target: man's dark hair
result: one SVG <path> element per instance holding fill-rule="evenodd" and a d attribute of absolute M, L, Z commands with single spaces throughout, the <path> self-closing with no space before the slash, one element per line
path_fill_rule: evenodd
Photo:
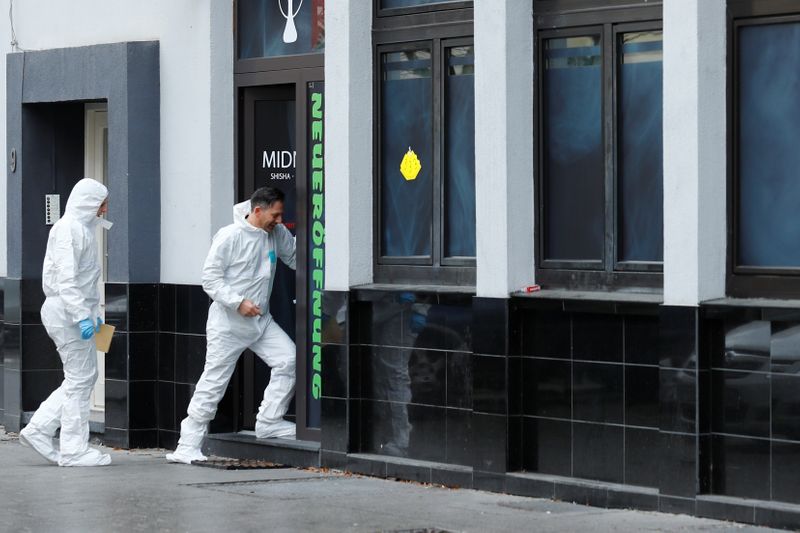
<path fill-rule="evenodd" d="M 261 187 L 254 192 L 250 198 L 251 206 L 251 212 L 257 205 L 263 209 L 270 208 L 275 202 L 284 202 L 285 196 L 284 192 L 277 188 L 273 187 Z"/>

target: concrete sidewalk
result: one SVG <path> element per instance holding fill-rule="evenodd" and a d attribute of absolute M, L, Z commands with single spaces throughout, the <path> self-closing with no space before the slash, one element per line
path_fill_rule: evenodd
<path fill-rule="evenodd" d="M 203 467 L 167 464 L 162 450 L 128 451 L 109 450 L 114 462 L 111 467 L 74 469 L 52 466 L 0 429 L 0 531 L 51 532 L 115 532 L 142 531 L 185 532 L 296 531 L 367 532 L 436 529 L 450 531 L 595 531 L 767 531 L 771 530 L 685 516 L 621 510 L 607 510 L 559 502 L 346 475 L 337 472 L 288 469 L 229 471 Z"/>

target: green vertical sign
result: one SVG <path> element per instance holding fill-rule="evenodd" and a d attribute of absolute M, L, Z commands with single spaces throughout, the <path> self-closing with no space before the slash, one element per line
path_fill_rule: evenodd
<path fill-rule="evenodd" d="M 322 304 L 324 284 L 324 156 L 324 82 L 312 82 L 308 84 L 309 110 L 309 158 L 310 182 L 309 193 L 310 203 L 308 228 L 310 228 L 309 243 L 308 286 L 310 330 L 309 372 L 308 425 L 314 427 L 320 427 L 322 386 Z"/>

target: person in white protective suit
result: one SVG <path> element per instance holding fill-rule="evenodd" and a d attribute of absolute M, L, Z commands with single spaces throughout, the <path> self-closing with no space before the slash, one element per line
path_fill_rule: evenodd
<path fill-rule="evenodd" d="M 295 424 L 283 420 L 294 392 L 295 380 L 295 344 L 270 315 L 268 307 L 278 258 L 291 268 L 296 269 L 295 239 L 283 224 L 284 194 L 280 189 L 265 187 L 256 191 L 249 200 L 234 206 L 234 223 L 219 230 L 214 237 L 203 268 L 202 280 L 204 290 L 212 299 L 207 324 L 207 350 L 205 366 L 187 410 L 189 415 L 181 422 L 181 434 L 177 449 L 166 457 L 169 462 L 187 463 L 206 460 L 200 449 L 210 421 L 215 417 L 218 404 L 223 396 L 240 354 L 248 348 L 258 355 L 271 369 L 271 376 L 257 415 L 255 429 L 257 438 L 295 438 Z"/>
<path fill-rule="evenodd" d="M 50 462 L 63 466 L 104 466 L 111 463 L 110 456 L 88 446 L 89 430 L 90 397 L 98 376 L 97 353 L 94 336 L 100 325 L 99 284 L 101 273 L 96 237 L 97 224 L 109 229 L 110 224 L 100 217 L 107 212 L 107 188 L 96 180 L 84 178 L 74 186 L 67 202 L 65 214 L 50 230 L 43 267 L 42 287 L 46 298 L 41 311 L 42 322 L 48 334 L 55 344 L 63 364 L 64 382 L 40 406 L 29 423 L 20 433 L 20 442 L 32 448 Z M 60 450 L 54 446 L 54 437 L 60 425 Z"/>

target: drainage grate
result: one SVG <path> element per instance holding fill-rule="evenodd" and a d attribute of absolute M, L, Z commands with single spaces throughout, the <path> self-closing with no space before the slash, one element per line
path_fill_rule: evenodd
<path fill-rule="evenodd" d="M 196 461 L 192 463 L 193 465 L 226 470 L 268 469 L 277 469 L 290 468 L 285 465 L 264 460 L 244 459 L 209 459 L 206 461 Z"/>

